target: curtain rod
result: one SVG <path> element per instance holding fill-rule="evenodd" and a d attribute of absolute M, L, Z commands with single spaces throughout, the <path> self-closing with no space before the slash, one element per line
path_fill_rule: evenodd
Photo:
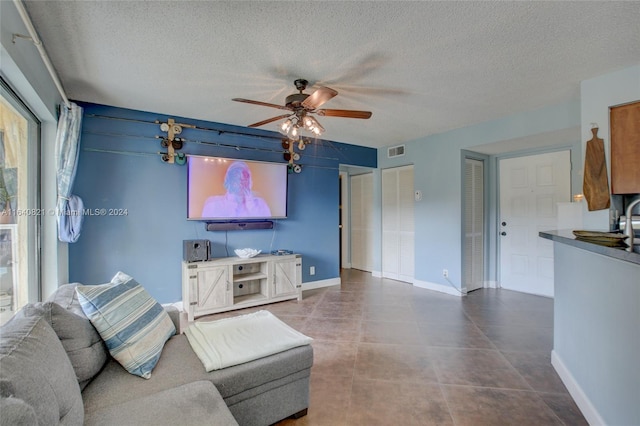
<path fill-rule="evenodd" d="M 65 92 L 63 87 L 41 41 L 38 36 L 34 26 L 21 0 L 14 0 L 14 3 L 29 33 L 31 40 L 36 47 L 58 91 L 61 96 L 66 107 L 71 109 L 71 104 Z M 14 35 L 14 41 L 16 36 Z"/>

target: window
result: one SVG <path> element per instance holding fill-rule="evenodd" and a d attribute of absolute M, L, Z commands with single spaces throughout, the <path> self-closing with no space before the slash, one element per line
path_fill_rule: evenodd
<path fill-rule="evenodd" d="M 0 324 L 4 323 L 19 309 L 27 303 L 40 300 L 39 230 L 42 213 L 40 209 L 40 123 L 4 81 L 0 78 Z"/>

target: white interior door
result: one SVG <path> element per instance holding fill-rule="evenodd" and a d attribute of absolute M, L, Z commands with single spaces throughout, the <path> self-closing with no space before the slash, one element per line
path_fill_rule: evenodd
<path fill-rule="evenodd" d="M 483 161 L 471 159 L 465 159 L 465 188 L 464 257 L 463 269 L 464 285 L 467 292 L 484 287 L 484 182 L 484 165 Z"/>
<path fill-rule="evenodd" d="M 414 278 L 414 247 L 415 241 L 414 218 L 414 188 L 413 165 L 382 170 L 382 276 L 398 280 L 412 283 Z"/>
<path fill-rule="evenodd" d="M 351 237 L 348 230 L 350 229 L 350 209 L 349 204 L 350 197 L 349 180 L 347 172 L 339 172 L 340 196 L 340 204 L 339 209 L 340 219 L 339 223 L 340 237 L 340 264 L 341 268 L 350 268 L 351 266 L 350 255 Z"/>
<path fill-rule="evenodd" d="M 500 287 L 538 295 L 553 296 L 553 246 L 551 241 L 538 237 L 539 231 L 556 229 L 557 220 L 557 203 L 570 201 L 570 151 L 555 152 L 500 160 L 499 164 L 500 186 Z"/>
<path fill-rule="evenodd" d="M 373 254 L 372 250 L 373 238 L 373 219 L 372 215 L 373 211 L 373 174 L 370 173 L 352 176 L 350 180 L 351 208 L 350 222 L 351 228 L 351 267 L 357 269 L 372 272 L 373 266 Z"/>

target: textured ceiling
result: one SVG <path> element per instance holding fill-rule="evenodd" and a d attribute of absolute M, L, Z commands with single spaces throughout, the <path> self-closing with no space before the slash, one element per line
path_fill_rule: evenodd
<path fill-rule="evenodd" d="M 373 147 L 392 145 L 476 123 L 579 98 L 580 81 L 640 63 L 640 2 L 375 2 L 169 1 L 28 1 L 24 2 L 68 94 L 72 99 L 244 126 L 283 113 L 278 109 L 232 102 L 234 96 L 284 105 L 284 98 L 295 91 L 292 80 L 301 78 L 336 89 L 340 94 L 325 104 L 326 108 L 370 110 L 374 113 L 370 120 L 321 117 L 326 139 Z M 274 131 L 274 122 L 263 127 Z"/>

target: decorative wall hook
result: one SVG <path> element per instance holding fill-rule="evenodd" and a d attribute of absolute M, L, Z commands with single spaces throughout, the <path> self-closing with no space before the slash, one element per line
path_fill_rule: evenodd
<path fill-rule="evenodd" d="M 12 36 L 12 43 L 14 44 L 16 43 L 16 39 L 20 38 L 23 39 L 28 40 L 34 43 L 35 45 L 35 43 L 34 39 L 30 36 L 25 35 L 21 34 L 13 33 Z"/>
<path fill-rule="evenodd" d="M 183 144 L 183 140 L 174 136 L 180 134 L 184 128 L 195 128 L 196 126 L 188 124 L 176 123 L 174 119 L 170 118 L 165 122 L 156 121 L 156 123 L 160 124 L 160 130 L 163 132 L 167 132 L 167 138 L 162 140 L 161 145 L 167 148 L 167 153 L 161 157 L 163 161 L 172 164 L 175 162 L 176 155 L 175 151 L 181 149 Z M 184 158 L 180 158 L 181 161 Z"/>

